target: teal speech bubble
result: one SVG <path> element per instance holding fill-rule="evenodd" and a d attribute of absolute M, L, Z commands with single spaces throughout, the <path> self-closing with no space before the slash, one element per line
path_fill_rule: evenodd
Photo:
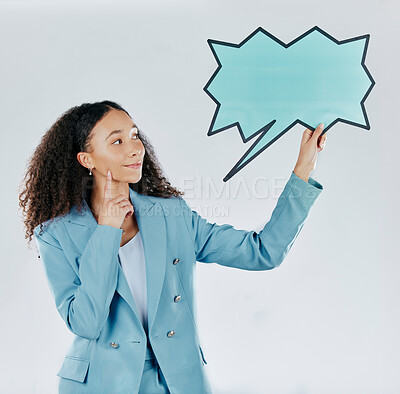
<path fill-rule="evenodd" d="M 244 143 L 258 135 L 260 135 L 225 177 L 224 183 L 294 126 L 298 123 L 311 130 L 315 130 L 319 123 L 325 123 L 323 134 L 339 121 L 369 130 L 370 126 L 364 106 L 364 102 L 375 83 L 364 63 L 369 39 L 369 34 L 341 41 L 337 40 L 316 26 L 287 44 L 284 43 L 262 28 L 258 28 L 239 44 L 235 44 L 208 39 L 207 41 L 219 66 L 203 89 L 217 105 L 207 136 L 211 136 L 236 125 Z"/>

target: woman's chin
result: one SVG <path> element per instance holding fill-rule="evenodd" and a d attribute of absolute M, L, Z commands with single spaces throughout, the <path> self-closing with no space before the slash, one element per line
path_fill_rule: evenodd
<path fill-rule="evenodd" d="M 125 181 L 128 183 L 135 183 L 139 182 L 141 178 L 141 174 L 137 176 L 126 177 L 128 178 Z"/>

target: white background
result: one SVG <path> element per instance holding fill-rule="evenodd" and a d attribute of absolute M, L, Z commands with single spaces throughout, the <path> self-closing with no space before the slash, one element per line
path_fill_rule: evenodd
<path fill-rule="evenodd" d="M 171 183 L 187 193 L 185 201 L 210 221 L 233 224 L 236 228 L 259 231 L 268 220 L 279 196 L 274 185 L 284 186 L 294 168 L 304 127 L 297 125 L 225 184 L 222 179 L 251 144 L 243 145 L 236 127 L 211 137 L 206 136 L 216 106 L 203 89 L 217 66 L 207 42 L 207 38 L 238 43 L 260 26 L 286 43 L 317 25 L 338 40 L 371 34 L 366 64 L 376 83 L 365 104 L 371 131 L 340 123 L 328 131 L 326 149 L 320 153 L 315 171 L 311 174 L 324 188 L 286 260 L 273 271 L 252 272 L 198 263 L 197 284 L 199 334 L 207 363 L 206 368 L 214 393 L 259 394 L 400 393 L 398 374 L 400 365 L 399 244 L 398 162 L 399 68 L 399 2 L 386 0 L 364 1 L 211 1 L 67 1 L 0 1 L 0 30 L 1 192 L 1 326 L 0 391 L 6 393 L 57 393 L 57 373 L 73 336 L 57 312 L 33 243 L 28 247 L 18 209 L 17 192 L 29 158 L 44 133 L 64 110 L 81 103 L 110 99 L 124 106 L 149 138 Z M 218 190 L 232 188 L 226 195 L 207 194 L 205 184 L 210 183 Z M 258 181 L 270 195 L 259 196 L 252 189 Z M 211 207 L 228 208 L 228 214 L 221 215 Z"/>

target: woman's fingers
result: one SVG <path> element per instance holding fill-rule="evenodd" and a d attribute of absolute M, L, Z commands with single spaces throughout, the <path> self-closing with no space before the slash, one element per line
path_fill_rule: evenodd
<path fill-rule="evenodd" d="M 111 199 L 112 195 L 111 191 L 112 179 L 112 175 L 110 170 L 108 170 L 107 175 L 104 191 L 104 199 L 107 201 Z"/>
<path fill-rule="evenodd" d="M 324 135 L 319 138 L 318 146 L 321 150 L 325 147 L 327 138 L 325 133 Z"/>
<path fill-rule="evenodd" d="M 320 123 L 314 131 L 307 129 L 304 131 L 303 136 L 302 143 L 306 142 L 311 139 L 316 143 L 318 149 L 321 150 L 325 147 L 326 141 L 326 132 L 325 134 L 321 136 L 323 132 L 324 128 L 324 124 Z"/>
<path fill-rule="evenodd" d="M 302 143 L 304 143 L 308 141 L 312 138 L 314 138 L 314 141 L 317 141 L 323 131 L 324 125 L 323 123 L 320 123 L 314 131 L 309 130 L 308 128 L 304 131 L 302 139 Z"/>
<path fill-rule="evenodd" d="M 119 204 L 118 204 L 120 208 L 124 208 L 125 218 L 126 218 L 132 215 L 134 211 L 134 207 L 133 206 L 128 199 L 125 199 L 121 201 L 120 200 Z"/>
<path fill-rule="evenodd" d="M 101 212 L 98 219 L 98 224 L 107 225 L 117 228 L 121 228 L 121 226 L 125 218 L 131 216 L 134 212 L 134 208 L 129 199 L 123 193 L 113 198 L 112 195 L 112 177 L 111 170 L 107 170 L 107 177 L 104 188 L 104 198 Z"/>
<path fill-rule="evenodd" d="M 316 143 L 318 139 L 323 131 L 324 125 L 323 123 L 320 123 L 316 129 L 315 129 L 313 133 L 313 137 L 315 141 Z"/>
<path fill-rule="evenodd" d="M 303 133 L 302 140 L 302 144 L 308 141 L 312 136 L 313 132 L 307 128 Z"/>

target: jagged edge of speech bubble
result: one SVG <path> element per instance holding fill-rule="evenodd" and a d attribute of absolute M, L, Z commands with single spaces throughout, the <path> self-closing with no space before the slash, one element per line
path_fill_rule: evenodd
<path fill-rule="evenodd" d="M 233 127 L 236 126 L 239 131 L 243 144 L 252 139 L 257 135 L 260 134 L 259 138 L 254 142 L 238 161 L 240 162 L 274 124 L 276 120 L 272 121 L 248 137 L 246 138 L 238 121 L 234 122 L 216 130 L 212 131 L 215 122 L 220 108 L 221 104 L 207 89 L 217 75 L 222 66 L 212 44 L 224 45 L 236 48 L 239 48 L 252 38 L 257 32 L 262 32 L 285 48 L 288 48 L 311 33 L 316 30 L 334 42 L 339 45 L 358 40 L 365 39 L 365 44 L 361 64 L 372 83 L 360 103 L 366 124 L 364 125 L 341 118 L 337 118 L 328 125 L 325 125 L 322 135 L 324 134 L 339 121 L 355 126 L 370 130 L 370 125 L 364 104 L 365 101 L 375 84 L 375 82 L 365 64 L 365 60 L 370 36 L 371 35 L 367 34 L 339 41 L 316 25 L 310 29 L 287 44 L 286 44 L 261 27 L 259 27 L 255 30 L 247 37 L 238 44 L 210 39 L 206 40 L 218 65 L 215 71 L 203 89 L 207 94 L 217 105 L 207 135 L 211 136 Z M 247 165 L 272 144 L 294 126 L 298 123 L 311 130 L 315 131 L 315 128 L 299 119 L 296 119 L 278 135 L 259 151 L 249 160 L 238 167 L 237 163 L 223 179 L 224 183 Z"/>

